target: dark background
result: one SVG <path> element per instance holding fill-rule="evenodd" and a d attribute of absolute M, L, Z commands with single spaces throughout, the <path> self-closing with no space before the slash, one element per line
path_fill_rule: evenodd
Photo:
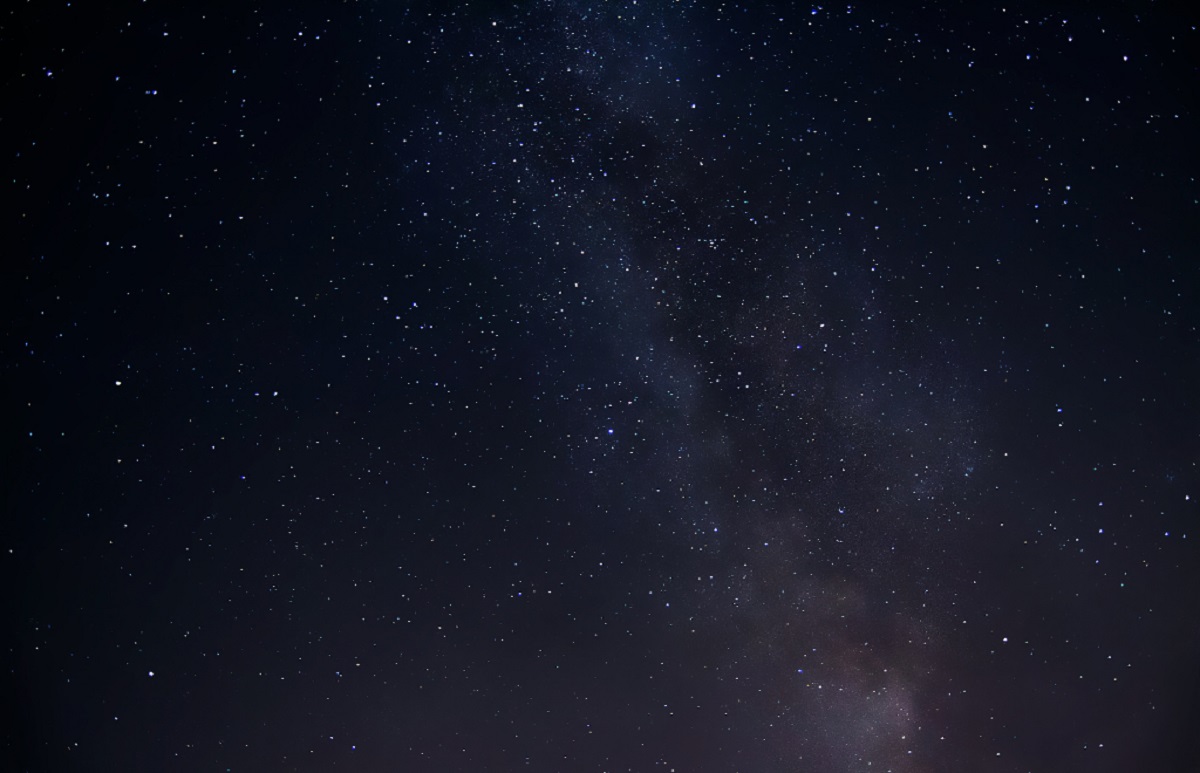
<path fill-rule="evenodd" d="M 3 454 L 6 713 L 0 763 L 7 770 L 1196 771 L 1194 730 L 1200 718 L 1197 501 L 1200 497 L 1200 286 L 1196 16 L 1161 3 L 743 5 L 639 1 L 627 3 L 24 3 L 3 15 L 4 85 Z"/>

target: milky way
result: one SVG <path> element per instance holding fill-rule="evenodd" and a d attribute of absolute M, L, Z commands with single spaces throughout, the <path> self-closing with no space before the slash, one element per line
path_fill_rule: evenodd
<path fill-rule="evenodd" d="M 12 254 L 3 284 L 8 405 L 5 561 L 10 600 L 9 693 L 17 698 L 2 752 L 11 770 L 1186 771 L 1200 692 L 1196 538 L 1200 371 L 1195 21 L 1149 2 L 1062 10 L 761 4 L 541 2 L 413 5 L 345 4 L 25 9 L 2 33 L 19 58 L 8 80 Z"/>

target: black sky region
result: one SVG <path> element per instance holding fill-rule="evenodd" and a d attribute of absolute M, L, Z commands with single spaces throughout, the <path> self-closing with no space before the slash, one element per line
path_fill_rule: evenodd
<path fill-rule="evenodd" d="M 923 3 L 495 2 L 73 2 L 14 3 L 0 21 L 4 63 L 3 434 L 4 731 L 0 768 L 16 771 L 1091 771 L 1197 771 L 1200 717 L 1200 554 L 1200 214 L 1197 14 L 1164 3 Z"/>

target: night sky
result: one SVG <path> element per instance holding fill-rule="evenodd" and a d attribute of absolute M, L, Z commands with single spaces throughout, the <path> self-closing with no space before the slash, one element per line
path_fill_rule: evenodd
<path fill-rule="evenodd" d="M 2 12 L 5 255 L 2 270 L 4 697 L 1 768 L 16 771 L 1022 771 L 1200 771 L 1200 56 L 1199 15 L 1157 2 L 939 5 L 662 2 L 281 3 L 37 2 Z"/>

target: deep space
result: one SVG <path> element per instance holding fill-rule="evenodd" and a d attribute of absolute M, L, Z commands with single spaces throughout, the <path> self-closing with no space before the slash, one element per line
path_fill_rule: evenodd
<path fill-rule="evenodd" d="M 510 2 L 22 2 L 0 15 L 6 196 L 2 278 L 4 690 L 0 768 L 13 771 L 597 771 L 1112 773 L 1200 771 L 1200 10 L 1151 0 L 1007 4 L 514 0 Z"/>

